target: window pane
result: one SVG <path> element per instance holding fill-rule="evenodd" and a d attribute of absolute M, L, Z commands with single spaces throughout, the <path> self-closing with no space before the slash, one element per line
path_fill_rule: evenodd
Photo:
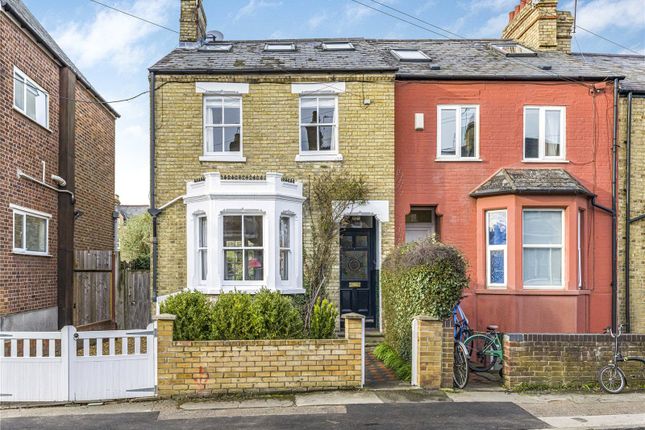
<path fill-rule="evenodd" d="M 245 280 L 263 280 L 263 250 L 245 250 L 246 259 L 245 272 Z"/>
<path fill-rule="evenodd" d="M 539 109 L 531 109 L 525 109 L 525 148 L 524 150 L 525 158 L 539 158 Z"/>
<path fill-rule="evenodd" d="M 280 253 L 280 268 L 279 266 L 281 280 L 285 281 L 288 280 L 289 268 L 289 251 L 287 250 L 281 250 Z"/>
<path fill-rule="evenodd" d="M 224 124 L 240 124 L 240 100 L 232 98 L 224 98 Z"/>
<path fill-rule="evenodd" d="M 41 125 L 45 126 L 49 125 L 47 123 L 48 96 L 42 92 L 39 92 L 39 95 L 37 99 L 36 108 L 36 119 Z"/>
<path fill-rule="evenodd" d="M 199 252 L 200 264 L 200 279 L 203 280 L 207 280 L 207 251 L 205 250 L 200 250 Z"/>
<path fill-rule="evenodd" d="M 335 106 L 335 98 L 319 98 L 319 123 L 333 123 L 335 115 L 334 116 Z"/>
<path fill-rule="evenodd" d="M 504 250 L 491 250 L 489 256 L 490 254 L 489 261 L 490 266 L 489 269 L 490 277 L 489 282 L 492 284 L 504 284 L 505 278 L 504 273 L 505 269 L 504 254 Z"/>
<path fill-rule="evenodd" d="M 36 252 L 46 252 L 46 220 L 28 215 L 26 217 L 26 250 Z"/>
<path fill-rule="evenodd" d="M 203 248 L 207 246 L 207 218 L 205 217 L 200 217 L 198 218 L 199 226 L 199 230 L 198 234 L 199 238 L 199 248 Z"/>
<path fill-rule="evenodd" d="M 207 127 L 205 130 L 207 152 L 222 152 L 223 145 L 222 138 L 222 134 L 223 132 L 222 127 Z"/>
<path fill-rule="evenodd" d="M 405 219 L 407 224 L 416 223 L 433 223 L 433 215 L 434 211 L 430 208 L 412 208 L 409 214 L 407 214 Z"/>
<path fill-rule="evenodd" d="M 341 280 L 344 281 L 350 280 L 359 281 L 366 281 L 369 279 L 368 262 L 368 251 L 360 250 L 344 250 L 341 254 L 340 260 L 341 268 Z"/>
<path fill-rule="evenodd" d="M 305 127 L 301 127 L 301 151 L 317 151 L 317 126 L 307 126 Z"/>
<path fill-rule="evenodd" d="M 475 133 L 476 127 L 475 120 L 476 122 L 475 108 L 462 108 L 461 113 L 461 157 L 475 157 Z"/>
<path fill-rule="evenodd" d="M 258 247 L 262 246 L 263 242 L 263 233 L 262 216 L 244 216 L 244 247 Z"/>
<path fill-rule="evenodd" d="M 317 123 L 317 102 L 316 98 L 301 98 L 301 124 L 306 124 Z"/>
<path fill-rule="evenodd" d="M 551 248 L 525 248 L 523 254 L 523 279 L 524 285 L 533 286 L 562 286 L 562 250 Z"/>
<path fill-rule="evenodd" d="M 223 232 L 224 240 L 224 247 L 242 247 L 242 216 L 224 216 L 223 224 L 224 234 Z"/>
<path fill-rule="evenodd" d="M 26 114 L 30 117 L 36 120 L 36 101 L 38 90 L 27 82 L 26 101 Z"/>
<path fill-rule="evenodd" d="M 25 84 L 23 78 L 16 74 L 14 76 L 14 103 L 16 107 L 22 110 L 25 110 L 24 95 Z"/>
<path fill-rule="evenodd" d="M 505 245 L 507 242 L 507 228 L 506 211 L 494 211 L 492 212 L 488 212 L 488 241 L 489 245 Z"/>
<path fill-rule="evenodd" d="M 319 150 L 332 150 L 334 145 L 334 126 L 318 126 L 319 132 L 319 142 L 320 146 Z"/>
<path fill-rule="evenodd" d="M 523 214 L 523 242 L 526 246 L 528 244 L 553 245 L 562 245 L 562 211 L 537 211 L 525 210 Z"/>
<path fill-rule="evenodd" d="M 290 219 L 287 217 L 280 217 L 280 248 L 290 248 Z"/>
<path fill-rule="evenodd" d="M 14 215 L 14 248 L 22 249 L 23 247 L 24 233 L 23 228 L 24 230 L 24 215 L 16 213 Z"/>
<path fill-rule="evenodd" d="M 224 152 L 240 152 L 240 127 L 224 127 Z"/>
<path fill-rule="evenodd" d="M 441 111 L 441 155 L 456 155 L 456 110 L 452 109 L 445 109 Z"/>
<path fill-rule="evenodd" d="M 222 109 L 220 103 L 220 99 L 215 102 L 209 102 L 206 111 L 206 119 L 205 123 L 208 125 L 218 124 L 222 124 Z"/>
<path fill-rule="evenodd" d="M 560 119 L 560 111 L 554 110 L 547 110 L 545 113 L 545 156 L 560 156 L 560 126 L 561 128 Z"/>
<path fill-rule="evenodd" d="M 243 253 L 242 250 L 226 250 L 224 255 L 225 261 L 225 267 L 224 280 L 242 280 L 243 270 L 243 263 L 242 265 L 243 257 L 242 258 Z"/>

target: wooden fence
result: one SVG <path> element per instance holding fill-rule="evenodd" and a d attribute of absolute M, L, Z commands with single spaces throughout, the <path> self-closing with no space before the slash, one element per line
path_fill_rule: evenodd
<path fill-rule="evenodd" d="M 119 328 L 128 330 L 145 328 L 150 322 L 151 318 L 150 274 L 149 270 L 131 270 L 122 265 L 119 271 L 118 280 L 116 291 L 116 302 L 115 319 Z"/>
<path fill-rule="evenodd" d="M 113 251 L 104 251 L 86 250 L 84 251 L 75 251 L 74 262 L 74 274 L 73 287 L 74 303 L 73 322 L 80 330 L 90 328 L 114 328 L 114 299 L 113 270 L 115 257 Z"/>

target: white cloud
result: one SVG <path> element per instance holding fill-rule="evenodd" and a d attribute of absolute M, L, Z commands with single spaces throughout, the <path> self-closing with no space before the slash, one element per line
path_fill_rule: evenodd
<path fill-rule="evenodd" d="M 281 1 L 255 0 L 249 0 L 247 4 L 240 8 L 234 18 L 234 21 L 237 21 L 243 17 L 252 15 L 258 10 L 264 8 L 272 7 L 276 7 L 282 5 Z"/>
<path fill-rule="evenodd" d="M 643 4 L 642 0 L 592 0 L 590 1 L 578 4 L 577 19 L 577 24 L 589 30 L 597 32 L 612 28 L 623 28 L 632 31 L 641 31 L 645 30 L 645 14 L 643 11 Z"/>
<path fill-rule="evenodd" d="M 328 17 L 326 13 L 324 12 L 317 12 L 316 14 L 310 17 L 307 21 L 307 27 L 311 30 L 316 30 L 322 23 L 326 21 Z"/>
<path fill-rule="evenodd" d="M 150 49 L 150 42 L 145 40 L 151 33 L 161 30 L 159 28 L 110 9 L 100 8 L 92 19 L 85 21 L 67 23 L 53 32 L 56 40 L 63 49 L 72 59 L 78 67 L 82 69 L 100 65 L 104 67 L 106 63 L 115 66 L 120 72 L 143 64 Z M 168 12 L 175 4 L 175 0 L 137 0 L 129 4 L 120 4 L 115 6 L 132 14 L 163 25 L 169 16 Z"/>

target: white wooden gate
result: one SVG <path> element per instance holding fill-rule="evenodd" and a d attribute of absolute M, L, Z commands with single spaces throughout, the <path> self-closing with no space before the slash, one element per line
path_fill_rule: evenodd
<path fill-rule="evenodd" d="M 156 345 L 155 326 L 152 322 L 145 330 L 126 330 L 79 332 L 72 326 L 66 326 L 59 332 L 10 332 L 0 333 L 0 401 L 86 401 L 153 396 L 155 392 L 156 378 Z"/>

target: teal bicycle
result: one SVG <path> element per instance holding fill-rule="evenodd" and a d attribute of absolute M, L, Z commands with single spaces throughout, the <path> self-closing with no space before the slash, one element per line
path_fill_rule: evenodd
<path fill-rule="evenodd" d="M 498 363 L 502 364 L 503 358 L 503 351 L 501 339 L 501 334 L 497 332 L 499 326 L 493 325 L 488 325 L 486 333 L 477 333 L 468 337 L 464 342 L 468 356 L 468 366 L 472 371 L 479 372 L 486 372 L 492 369 Z"/>

